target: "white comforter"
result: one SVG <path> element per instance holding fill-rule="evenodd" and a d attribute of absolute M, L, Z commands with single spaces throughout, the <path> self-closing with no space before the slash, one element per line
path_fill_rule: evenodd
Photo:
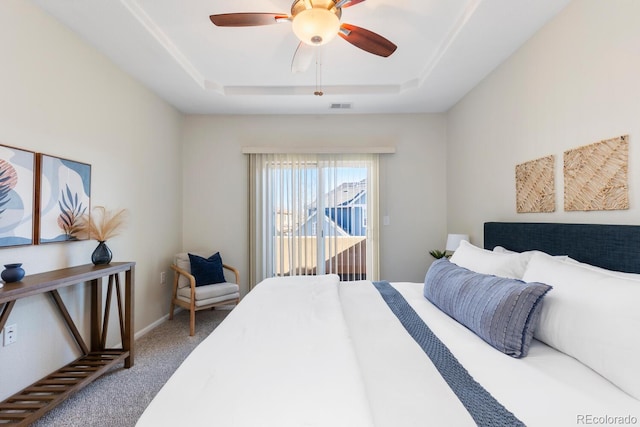
<path fill-rule="evenodd" d="M 369 281 L 339 283 L 338 277 L 332 275 L 268 279 L 256 286 L 214 331 L 190 355 L 153 400 L 138 422 L 139 427 L 168 425 L 262 427 L 347 427 L 370 426 L 386 427 L 437 426 L 475 426 L 472 419 L 421 349 L 407 333 Z M 422 283 L 394 283 L 394 285 L 473 376 L 499 401 L 528 426 L 592 425 L 595 417 L 633 417 L 640 423 L 640 403 L 579 362 L 536 341 L 525 359 L 514 359 L 497 351 L 432 305 L 422 295 Z"/>

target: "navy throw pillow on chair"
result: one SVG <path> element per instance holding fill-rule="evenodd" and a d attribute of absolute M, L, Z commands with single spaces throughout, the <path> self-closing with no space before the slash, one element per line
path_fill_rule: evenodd
<path fill-rule="evenodd" d="M 190 260 L 191 273 L 194 277 L 196 282 L 196 286 L 206 285 L 227 282 L 224 276 L 222 259 L 218 251 L 207 259 L 203 257 L 189 253 L 188 255 Z"/>

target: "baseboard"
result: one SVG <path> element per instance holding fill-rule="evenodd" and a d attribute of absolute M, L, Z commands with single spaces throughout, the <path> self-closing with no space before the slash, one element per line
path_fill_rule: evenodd
<path fill-rule="evenodd" d="M 168 320 L 169 316 L 169 314 L 167 314 L 162 317 L 156 321 L 144 328 L 134 334 L 134 339 L 138 339 L 145 335 L 158 326 Z M 175 310 L 175 313 L 178 313 L 180 309 L 179 308 Z"/>
<path fill-rule="evenodd" d="M 144 328 L 134 334 L 134 339 L 136 340 L 140 338 L 149 332 L 163 323 L 168 320 L 169 314 L 162 317 L 156 321 Z M 227 305 L 215 307 L 216 310 L 226 311 L 227 310 L 232 310 L 237 305 L 231 304 L 232 305 Z M 175 314 L 179 313 L 185 310 L 180 307 L 176 307 L 174 313 Z M 120 342 L 117 346 L 121 346 Z"/>

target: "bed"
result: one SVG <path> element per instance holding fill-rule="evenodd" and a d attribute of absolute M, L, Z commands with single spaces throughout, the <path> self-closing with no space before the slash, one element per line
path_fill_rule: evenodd
<path fill-rule="evenodd" d="M 549 426 L 637 424 L 640 417 L 640 368 L 638 363 L 640 316 L 634 309 L 640 299 L 640 226 L 509 223 L 485 223 L 485 248 L 461 247 L 451 259 L 434 262 L 422 283 L 370 281 L 341 282 L 335 275 L 274 278 L 259 283 L 211 334 L 188 357 L 153 400 L 136 424 L 141 427 L 164 425 L 214 426 L 379 427 L 505 425 Z M 518 308 L 518 317 L 486 316 L 490 310 L 475 279 L 487 281 L 487 288 L 502 293 L 490 301 L 509 302 L 512 315 L 519 300 L 532 300 L 528 310 Z M 452 289 L 467 290 L 464 307 L 451 302 Z M 512 286 L 518 293 L 503 293 Z"/>

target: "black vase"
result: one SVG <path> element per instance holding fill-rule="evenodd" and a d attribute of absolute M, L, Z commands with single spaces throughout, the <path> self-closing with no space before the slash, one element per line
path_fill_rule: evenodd
<path fill-rule="evenodd" d="M 99 244 L 93 252 L 91 258 L 93 265 L 109 264 L 112 259 L 112 253 L 104 241 L 99 241 Z"/>
<path fill-rule="evenodd" d="M 0 277 L 7 283 L 16 282 L 21 280 L 25 275 L 25 270 L 21 267 L 22 263 L 13 263 L 4 265 L 5 269 L 0 273 Z"/>

